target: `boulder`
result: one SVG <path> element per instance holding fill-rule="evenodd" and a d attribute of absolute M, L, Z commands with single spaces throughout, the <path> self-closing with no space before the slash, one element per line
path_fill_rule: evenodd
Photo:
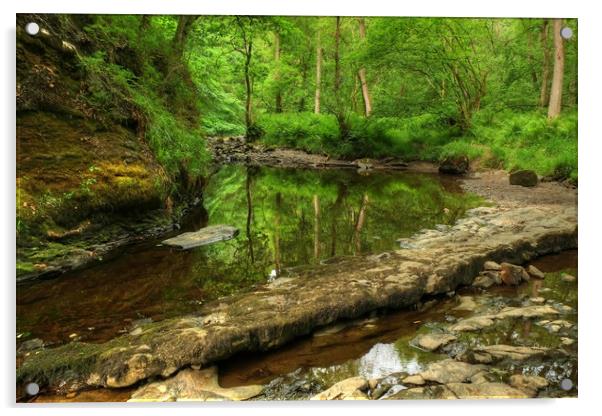
<path fill-rule="evenodd" d="M 509 263 L 501 263 L 501 269 L 500 276 L 503 283 L 507 285 L 519 285 L 523 281 L 529 281 L 529 274 L 525 271 L 523 267 L 514 265 Z"/>
<path fill-rule="evenodd" d="M 420 374 L 416 374 L 408 376 L 401 380 L 403 384 L 420 385 L 424 385 L 425 381 Z"/>
<path fill-rule="evenodd" d="M 450 383 L 445 386 L 449 389 L 457 399 L 496 399 L 519 398 L 530 398 L 529 394 L 519 389 L 515 388 L 503 383 L 491 382 L 477 384 L 469 383 Z"/>
<path fill-rule="evenodd" d="M 512 172 L 509 176 L 509 183 L 512 185 L 519 185 L 525 187 L 535 187 L 538 183 L 538 176 L 534 171 L 530 170 L 517 170 L 519 171 Z"/>
<path fill-rule="evenodd" d="M 486 270 L 497 271 L 501 271 L 501 265 L 493 261 L 486 261 L 484 264 L 483 269 Z"/>
<path fill-rule="evenodd" d="M 537 391 L 548 386 L 548 382 L 545 378 L 538 376 L 532 376 L 520 374 L 515 374 L 510 377 L 509 383 L 511 386 L 521 390 L 528 394 L 531 397 L 536 397 Z"/>
<path fill-rule="evenodd" d="M 532 277 L 540 279 L 544 279 L 545 278 L 545 274 L 536 267 L 532 265 L 529 265 L 527 269 L 528 274 Z"/>
<path fill-rule="evenodd" d="M 482 372 L 488 368 L 484 365 L 476 365 L 450 359 L 446 359 L 441 361 L 430 364 L 427 369 L 419 374 L 425 381 L 430 381 L 442 384 L 453 383 L 459 383 L 467 381 L 470 381 L 471 377 Z"/>
<path fill-rule="evenodd" d="M 182 370 L 174 377 L 144 385 L 135 392 L 128 401 L 131 402 L 159 402 L 182 401 L 216 401 L 233 400 L 235 401 L 246 400 L 260 394 L 263 390 L 263 386 L 255 385 L 227 388 L 219 387 L 217 367 L 214 366 L 203 370 L 197 370 L 190 368 Z"/>
<path fill-rule="evenodd" d="M 495 281 L 490 277 L 486 275 L 478 275 L 474 280 L 472 284 L 472 286 L 484 289 L 486 289 L 494 285 Z"/>
<path fill-rule="evenodd" d="M 456 156 L 454 157 L 448 157 L 443 160 L 440 164 L 438 169 L 440 173 L 449 174 L 465 174 L 469 169 L 469 159 L 465 156 Z"/>
<path fill-rule="evenodd" d="M 328 389 L 312 397 L 310 400 L 368 400 L 367 396 L 363 391 L 368 388 L 368 383 L 363 377 L 351 377 L 353 378 L 346 379 L 335 384 Z"/>

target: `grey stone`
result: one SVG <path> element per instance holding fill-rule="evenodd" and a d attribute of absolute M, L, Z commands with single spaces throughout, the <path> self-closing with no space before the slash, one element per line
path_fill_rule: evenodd
<path fill-rule="evenodd" d="M 184 233 L 172 238 L 162 241 L 162 244 L 170 246 L 177 247 L 184 249 L 188 249 L 231 239 L 237 236 L 239 232 L 238 228 L 226 225 L 215 225 L 211 226 L 205 227 L 197 231 Z"/>

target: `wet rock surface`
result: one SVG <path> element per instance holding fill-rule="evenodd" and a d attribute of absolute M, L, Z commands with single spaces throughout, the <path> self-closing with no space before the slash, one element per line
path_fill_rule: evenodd
<path fill-rule="evenodd" d="M 238 352 L 266 350 L 282 345 L 296 337 L 310 333 L 314 328 L 362 315 L 377 308 L 399 308 L 415 305 L 424 294 L 443 294 L 461 285 L 469 284 L 487 260 L 516 262 L 576 245 L 576 213 L 574 208 L 530 207 L 511 209 L 491 207 L 474 209 L 468 212 L 468 216 L 446 231 L 427 231 L 410 240 L 412 248 L 395 251 L 390 257 L 376 261 L 360 257 L 344 262 L 322 266 L 276 287 L 264 287 L 246 294 L 234 296 L 203 306 L 199 314 L 142 325 L 138 335 L 129 334 L 100 345 L 79 344 L 77 364 L 56 359 L 66 347 L 60 347 L 28 357 L 18 371 L 18 379 L 22 382 L 36 381 L 42 385 L 52 385 L 60 378 L 63 383 L 78 386 L 124 387 L 154 376 L 168 376 L 187 365 L 206 365 L 226 358 Z M 495 315 L 487 315 L 450 327 L 454 331 L 472 330 L 492 325 L 495 320 L 507 317 L 538 317 L 558 313 L 552 306 L 542 305 L 523 310 L 510 309 Z M 86 365 L 81 365 L 81 357 L 86 357 Z M 54 374 L 52 378 L 45 378 L 48 373 Z"/>
<path fill-rule="evenodd" d="M 174 237 L 162 241 L 162 244 L 170 246 L 177 247 L 184 249 L 188 249 L 231 239 L 237 236 L 239 232 L 238 228 L 226 225 L 215 225 L 211 226 L 208 226 L 196 231 L 184 233 Z"/>
<path fill-rule="evenodd" d="M 224 388 L 219 385 L 218 380 L 217 367 L 212 367 L 204 370 L 196 370 L 191 368 L 180 371 L 176 376 L 169 379 L 148 384 L 135 391 L 128 401 L 133 402 L 155 402 L 178 401 L 222 401 L 231 400 L 235 401 L 246 400 L 258 395 L 262 392 L 263 386 L 245 386 L 230 388 Z"/>

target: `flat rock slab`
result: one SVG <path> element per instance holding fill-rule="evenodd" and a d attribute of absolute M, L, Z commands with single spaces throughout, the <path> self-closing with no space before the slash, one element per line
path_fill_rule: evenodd
<path fill-rule="evenodd" d="M 131 402 L 159 402 L 182 401 L 235 401 L 246 400 L 262 393 L 263 387 L 259 385 L 255 385 L 227 388 L 219 387 L 217 367 L 212 367 L 207 369 L 197 370 L 190 368 L 185 369 L 179 372 L 176 376 L 166 380 L 154 382 L 146 385 L 137 390 L 128 401 Z"/>
<path fill-rule="evenodd" d="M 489 314 L 479 315 L 461 320 L 454 324 L 448 327 L 448 330 L 460 332 L 467 331 L 476 331 L 493 325 L 497 320 L 523 318 L 536 318 L 551 315 L 557 315 L 561 313 L 559 310 L 549 305 L 531 305 L 533 306 L 517 307 L 508 307 L 503 309 L 499 312 L 494 314 Z"/>
<path fill-rule="evenodd" d="M 212 225 L 193 232 L 187 232 L 163 241 L 162 244 L 174 247 L 178 247 L 184 249 L 189 249 L 222 241 L 230 240 L 238 235 L 239 231 L 237 228 L 226 225 Z"/>
<path fill-rule="evenodd" d="M 415 305 L 423 296 L 447 293 L 462 285 L 470 285 L 488 260 L 521 264 L 538 256 L 578 246 L 576 207 L 548 206 L 528 206 L 524 207 L 488 207 L 469 210 L 467 216 L 448 229 L 428 231 L 417 235 L 409 241 L 411 248 L 394 251 L 388 256 L 354 257 L 341 262 L 308 268 L 299 275 L 280 284 L 259 286 L 255 290 L 223 298 L 204 305 L 194 314 L 141 325 L 136 334 L 125 334 L 102 344 L 71 343 L 52 349 L 42 350 L 26 358 L 17 370 L 17 383 L 37 382 L 40 386 L 52 388 L 81 389 L 98 386 L 115 388 L 129 386 L 152 377 L 168 377 L 189 366 L 206 366 L 239 353 L 263 351 L 279 347 L 298 337 L 310 334 L 318 328 L 348 319 L 356 319 L 376 309 L 403 308 Z M 540 317 L 558 312 L 545 304 L 519 310 L 511 308 L 503 310 L 495 316 L 484 316 L 485 325 L 492 324 L 497 319 L 525 317 Z"/>
<path fill-rule="evenodd" d="M 367 395 L 362 391 L 368 389 L 368 381 L 361 377 L 354 377 L 342 381 L 335 384 L 328 389 L 312 397 L 310 400 L 368 400 Z"/>

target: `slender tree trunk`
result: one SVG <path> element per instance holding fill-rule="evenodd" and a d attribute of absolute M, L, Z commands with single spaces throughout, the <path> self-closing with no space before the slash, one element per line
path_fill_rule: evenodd
<path fill-rule="evenodd" d="M 364 104 L 366 117 L 370 116 L 372 110 L 371 99 L 370 99 L 365 67 L 361 67 L 358 72 L 358 75 L 361 83 L 362 93 Z M 359 18 L 359 29 L 360 39 L 362 42 L 365 41 L 366 35 L 365 22 L 365 18 Z"/>
<path fill-rule="evenodd" d="M 275 49 L 274 54 L 274 58 L 276 67 L 275 78 L 277 90 L 276 89 L 275 106 L 275 113 L 282 113 L 282 96 L 279 81 L 280 83 L 280 57 L 281 53 L 280 40 L 280 36 L 277 30 L 274 34 L 274 45 Z"/>
<path fill-rule="evenodd" d="M 313 195 L 314 219 L 314 258 L 316 262 L 319 262 L 320 256 L 320 204 L 318 195 Z"/>
<path fill-rule="evenodd" d="M 553 26 L 554 37 L 555 57 L 550 99 L 548 110 L 548 118 L 551 119 L 558 117 L 561 111 L 561 106 L 563 86 L 564 66 L 564 46 L 563 39 L 560 32 L 562 28 L 563 23 L 562 19 L 554 19 Z"/>
<path fill-rule="evenodd" d="M 275 208 L 275 214 L 274 223 L 275 227 L 274 238 L 274 257 L 276 276 L 279 276 L 281 271 L 281 263 L 280 240 L 280 235 L 281 229 L 280 225 L 281 221 L 281 215 L 282 197 L 280 192 L 276 193 Z"/>
<path fill-rule="evenodd" d="M 336 18 L 335 41 L 335 50 L 334 55 L 335 67 L 334 88 L 335 98 L 338 105 L 339 99 L 339 94 L 341 82 L 340 57 L 339 52 L 340 54 L 340 18 L 338 15 Z"/>
<path fill-rule="evenodd" d="M 357 255 L 361 254 L 361 232 L 363 228 L 365 221 L 366 211 L 368 207 L 369 201 L 368 195 L 364 194 L 357 221 L 354 232 L 355 248 L 355 254 Z"/>
<path fill-rule="evenodd" d="M 307 86 L 308 80 L 308 65 L 309 67 L 308 61 L 304 59 L 301 68 L 303 69 L 301 70 L 302 76 L 302 87 L 303 93 L 300 98 L 299 100 L 298 107 L 298 111 L 301 112 L 305 111 L 306 101 L 306 93 L 308 85 Z"/>
<path fill-rule="evenodd" d="M 337 230 L 337 215 L 332 215 L 331 232 L 331 245 L 330 256 L 333 257 L 336 255 Z M 343 184 L 339 184 L 337 195 L 337 197 L 333 206 L 333 212 L 337 213 L 340 212 L 341 205 L 347 193 L 347 187 Z"/>
<path fill-rule="evenodd" d="M 253 244 L 251 229 L 253 214 L 252 200 L 251 191 L 251 173 L 249 169 L 247 169 L 246 184 L 245 184 L 247 204 L 246 234 L 248 243 L 249 255 L 252 264 L 255 262 Z"/>
<path fill-rule="evenodd" d="M 321 47 L 320 38 L 320 34 L 318 31 L 317 37 L 316 60 L 316 85 L 315 96 L 314 109 L 314 113 L 318 114 L 320 113 L 321 95 L 321 77 L 322 57 L 323 51 Z"/>
<path fill-rule="evenodd" d="M 249 130 L 252 124 L 252 85 L 250 73 L 250 69 L 252 54 L 252 41 L 249 41 L 248 45 L 245 49 L 246 53 L 245 60 L 244 72 L 245 78 L 246 98 L 245 103 L 245 122 L 247 134 L 248 137 Z"/>
<path fill-rule="evenodd" d="M 550 55 L 550 50 L 548 42 L 549 26 L 549 20 L 545 18 L 542 25 L 541 34 L 541 43 L 543 51 L 542 76 L 540 95 L 540 107 L 544 107 L 548 105 L 549 101 L 549 91 Z"/>

